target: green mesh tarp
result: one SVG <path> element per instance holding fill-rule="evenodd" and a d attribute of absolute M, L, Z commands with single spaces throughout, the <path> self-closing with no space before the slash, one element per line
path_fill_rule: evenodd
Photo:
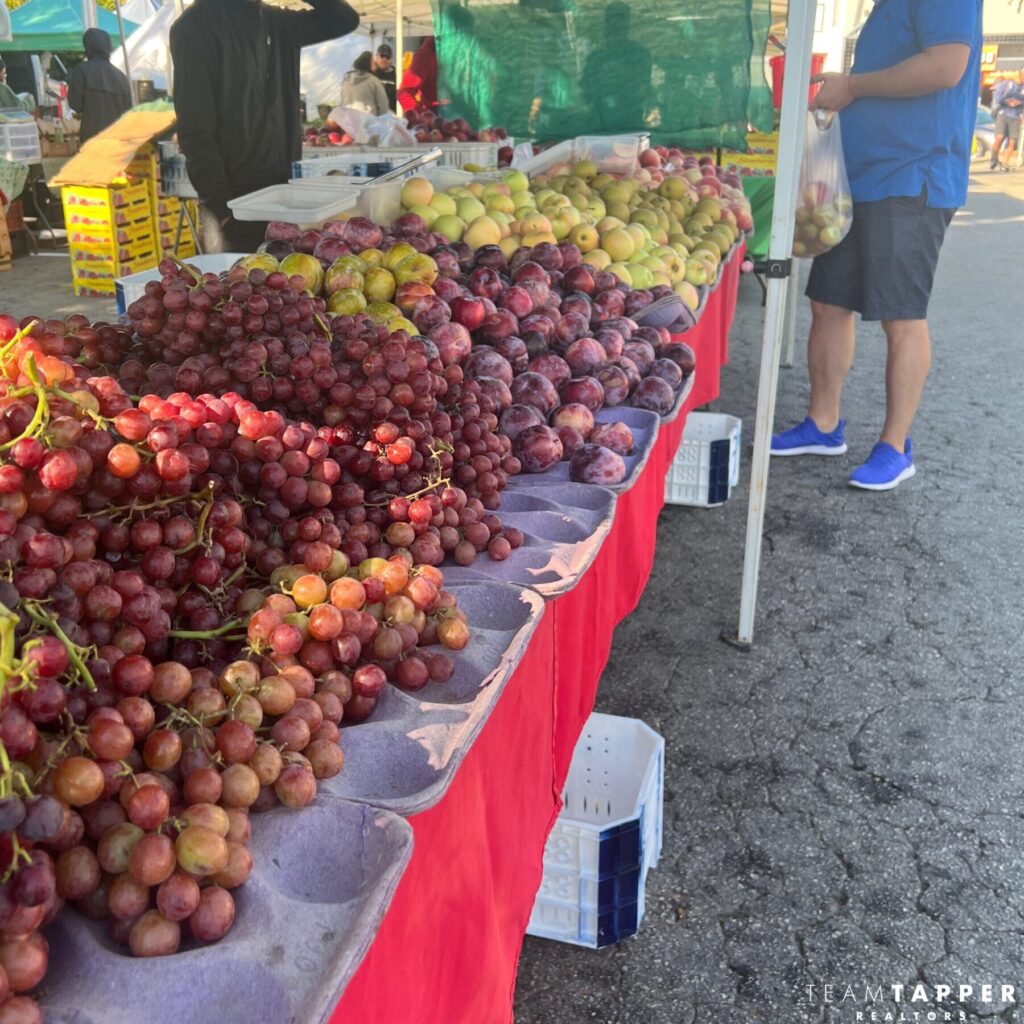
<path fill-rule="evenodd" d="M 760 130 L 772 130 L 772 105 L 762 66 L 770 15 L 770 0 L 610 0 L 433 0 L 441 98 L 448 101 L 444 116 L 464 116 L 473 126 L 505 126 L 514 137 L 554 140 L 585 134 L 650 131 L 653 142 L 693 147 L 721 145 L 744 150 L 748 121 Z"/>

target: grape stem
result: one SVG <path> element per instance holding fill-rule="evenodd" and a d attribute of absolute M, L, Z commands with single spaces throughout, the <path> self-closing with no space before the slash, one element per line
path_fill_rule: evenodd
<path fill-rule="evenodd" d="M 15 332 L 13 336 L 0 350 L 0 360 L 5 359 L 8 353 L 25 337 L 29 335 L 32 331 L 40 322 L 37 318 L 24 327 Z"/>
<path fill-rule="evenodd" d="M 73 643 L 57 622 L 56 617 L 46 614 L 36 602 L 24 601 L 23 605 L 27 613 L 36 624 L 45 628 L 60 641 L 65 648 L 78 676 L 91 692 L 97 689 L 95 681 L 81 656 L 80 650 L 77 645 Z"/>
<path fill-rule="evenodd" d="M 11 448 L 21 440 L 36 435 L 43 421 L 48 415 L 49 410 L 45 391 L 39 378 L 35 362 L 34 356 L 30 354 L 26 357 L 25 366 L 25 372 L 33 385 L 32 389 L 37 397 L 37 404 L 32 418 L 26 428 L 18 437 L 11 439 L 0 446 L 0 451 L 5 451 Z"/>
<path fill-rule="evenodd" d="M 171 253 L 165 254 L 182 270 L 189 274 L 197 285 L 202 281 L 202 276 L 198 272 Z"/>
<path fill-rule="evenodd" d="M 173 637 L 183 639 L 202 640 L 218 638 L 222 637 L 232 631 L 240 628 L 243 624 L 238 620 L 231 620 L 216 629 L 205 631 L 183 630 L 171 630 L 169 635 Z"/>
<path fill-rule="evenodd" d="M 191 500 L 212 499 L 213 491 L 213 485 L 211 481 L 203 490 L 185 495 L 167 497 L 143 504 L 134 503 L 126 505 L 105 508 L 86 514 L 87 517 L 122 515 L 130 515 Z"/>

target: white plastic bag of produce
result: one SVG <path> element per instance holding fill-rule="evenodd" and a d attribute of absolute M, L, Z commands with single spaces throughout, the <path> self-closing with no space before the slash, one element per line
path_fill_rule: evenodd
<path fill-rule="evenodd" d="M 389 114 L 376 116 L 363 111 L 339 106 L 333 109 L 327 117 L 328 124 L 335 124 L 345 131 L 356 144 L 389 147 L 417 145 L 417 140 L 409 130 L 404 120 Z"/>
<path fill-rule="evenodd" d="M 819 110 L 807 113 L 807 125 L 801 171 L 792 256 L 797 258 L 818 256 L 838 245 L 848 233 L 852 224 L 853 204 L 844 161 L 839 118 Z"/>

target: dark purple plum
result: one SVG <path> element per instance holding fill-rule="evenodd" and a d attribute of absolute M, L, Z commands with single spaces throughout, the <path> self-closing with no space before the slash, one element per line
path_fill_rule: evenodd
<path fill-rule="evenodd" d="M 576 450 L 570 460 L 570 480 L 604 486 L 615 486 L 625 479 L 627 468 L 621 456 L 601 445 L 589 443 Z"/>
<path fill-rule="evenodd" d="M 587 440 L 595 426 L 593 412 L 586 406 L 579 403 L 571 403 L 561 406 L 552 413 L 550 419 L 550 425 L 556 428 L 567 426 L 576 429 L 580 434 L 583 440 Z"/>
<path fill-rule="evenodd" d="M 668 358 L 658 358 L 652 363 L 647 376 L 655 376 L 665 380 L 675 391 L 681 386 L 683 379 L 682 371 L 676 362 Z"/>
<path fill-rule="evenodd" d="M 539 411 L 532 406 L 517 404 L 512 404 L 501 413 L 499 424 L 499 430 L 513 441 L 518 433 L 527 427 L 544 424 L 544 420 Z"/>
<path fill-rule="evenodd" d="M 609 361 L 609 365 L 615 366 L 621 368 L 626 374 L 629 380 L 631 390 L 637 386 L 642 378 L 642 376 L 635 362 L 629 356 L 624 355 Z"/>
<path fill-rule="evenodd" d="M 696 365 L 695 354 L 692 348 L 687 344 L 679 342 L 674 342 L 664 348 L 663 356 L 675 362 L 679 366 L 684 380 L 693 373 Z"/>
<path fill-rule="evenodd" d="M 564 354 L 565 361 L 569 366 L 574 376 L 584 376 L 592 373 L 607 361 L 608 355 L 602 345 L 593 338 L 585 337 L 573 342 L 566 350 Z"/>
<path fill-rule="evenodd" d="M 566 382 L 557 390 L 563 404 L 580 403 L 594 412 L 598 411 L 604 405 L 604 389 L 598 380 L 591 376 L 584 376 Z"/>
<path fill-rule="evenodd" d="M 586 442 L 579 430 L 571 426 L 563 425 L 555 428 L 557 434 L 562 444 L 563 448 L 562 462 L 570 459 L 574 452 L 583 446 Z"/>
<path fill-rule="evenodd" d="M 496 312 L 486 317 L 477 332 L 479 340 L 486 344 L 493 345 L 505 338 L 518 333 L 519 327 L 518 319 L 512 312 L 499 308 Z"/>
<path fill-rule="evenodd" d="M 632 454 L 634 447 L 634 439 L 632 431 L 628 425 L 620 421 L 616 421 L 609 423 L 596 423 L 593 431 L 588 439 L 591 443 L 602 445 L 619 455 L 624 456 Z"/>
<path fill-rule="evenodd" d="M 613 407 L 622 405 L 627 401 L 632 387 L 629 376 L 623 368 L 615 365 L 607 365 L 602 367 L 597 371 L 596 376 L 604 391 L 604 406 Z"/>
<path fill-rule="evenodd" d="M 546 377 L 536 372 L 528 371 L 514 379 L 511 386 L 512 403 L 530 405 L 539 410 L 545 418 L 559 405 L 559 394 L 552 382 Z"/>
<path fill-rule="evenodd" d="M 533 246 L 530 255 L 532 260 L 547 271 L 554 271 L 563 269 L 563 255 L 557 244 L 544 242 Z"/>
<path fill-rule="evenodd" d="M 653 297 L 650 291 L 643 289 L 637 289 L 630 292 L 625 298 L 624 308 L 626 315 L 631 316 L 641 311 L 651 304 Z"/>
<path fill-rule="evenodd" d="M 451 309 L 447 302 L 435 295 L 426 295 L 415 303 L 411 319 L 425 335 L 434 328 L 451 321 Z"/>
<path fill-rule="evenodd" d="M 664 416 L 671 411 L 675 400 L 675 393 L 668 383 L 658 377 L 645 377 L 634 391 L 631 398 L 631 404 L 635 407 L 649 410 Z"/>
<path fill-rule="evenodd" d="M 506 359 L 515 375 L 527 371 L 530 356 L 525 343 L 522 338 L 512 335 L 498 342 L 494 347 L 494 351 Z"/>
<path fill-rule="evenodd" d="M 503 251 L 497 245 L 484 245 L 477 250 L 475 256 L 475 263 L 477 267 L 489 268 L 502 273 L 508 273 L 508 261 Z"/>
<path fill-rule="evenodd" d="M 474 346 L 470 354 L 463 364 L 463 368 L 466 378 L 473 379 L 480 377 L 496 378 L 502 381 L 507 385 L 511 385 L 514 375 L 512 366 L 506 358 L 493 348 L 485 346 Z"/>
<path fill-rule="evenodd" d="M 554 429 L 545 425 L 537 425 L 526 428 L 518 433 L 513 442 L 513 453 L 520 461 L 523 471 L 529 473 L 540 473 L 545 472 L 561 460 L 563 452 L 562 442 Z"/>
<path fill-rule="evenodd" d="M 493 406 L 492 411 L 500 415 L 501 411 L 512 405 L 512 396 L 508 385 L 502 380 L 492 377 L 481 376 L 475 379 L 481 390 L 482 399 L 489 400 Z"/>
<path fill-rule="evenodd" d="M 630 341 L 625 345 L 623 354 L 634 362 L 642 377 L 646 374 L 656 357 L 655 349 L 645 341 Z"/>
<path fill-rule="evenodd" d="M 614 358 L 622 355 L 624 347 L 625 341 L 621 333 L 616 329 L 603 326 L 597 330 L 594 336 L 599 343 L 603 347 L 608 358 Z"/>
<path fill-rule="evenodd" d="M 645 327 L 638 327 L 630 340 L 634 342 L 642 341 L 650 344 L 656 355 L 659 354 L 664 343 L 661 331 L 657 328 L 643 326 Z"/>
<path fill-rule="evenodd" d="M 439 356 L 444 366 L 460 363 L 470 355 L 472 347 L 472 339 L 465 327 L 456 323 L 449 322 L 441 324 L 430 331 L 428 337 L 437 347 Z"/>
<path fill-rule="evenodd" d="M 572 378 L 572 371 L 567 362 L 560 356 L 552 352 L 546 352 L 531 360 L 529 364 L 529 370 L 545 377 L 557 388 L 567 381 Z"/>

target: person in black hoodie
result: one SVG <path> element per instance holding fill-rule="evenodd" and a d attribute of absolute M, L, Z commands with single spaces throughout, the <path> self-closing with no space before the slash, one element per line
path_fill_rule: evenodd
<path fill-rule="evenodd" d="M 285 183 L 291 175 L 291 163 L 300 156 L 299 65 L 301 48 L 353 32 L 360 18 L 344 0 L 307 0 L 312 10 L 292 11 L 268 7 L 258 0 L 196 0 L 173 24 L 169 38 L 174 70 L 174 101 L 179 145 L 186 158 L 187 171 L 204 207 L 204 230 L 214 235 L 222 231 L 225 250 L 253 251 L 263 239 L 265 224 L 232 220 L 227 201 L 269 185 Z M 217 242 L 203 236 L 208 251 L 215 251 Z"/>
<path fill-rule="evenodd" d="M 71 69 L 68 85 L 68 101 L 72 109 L 81 116 L 80 141 L 84 143 L 114 122 L 132 106 L 131 89 L 126 75 L 109 63 L 113 45 L 107 31 L 90 27 L 83 35 L 83 45 L 87 59 Z"/>

